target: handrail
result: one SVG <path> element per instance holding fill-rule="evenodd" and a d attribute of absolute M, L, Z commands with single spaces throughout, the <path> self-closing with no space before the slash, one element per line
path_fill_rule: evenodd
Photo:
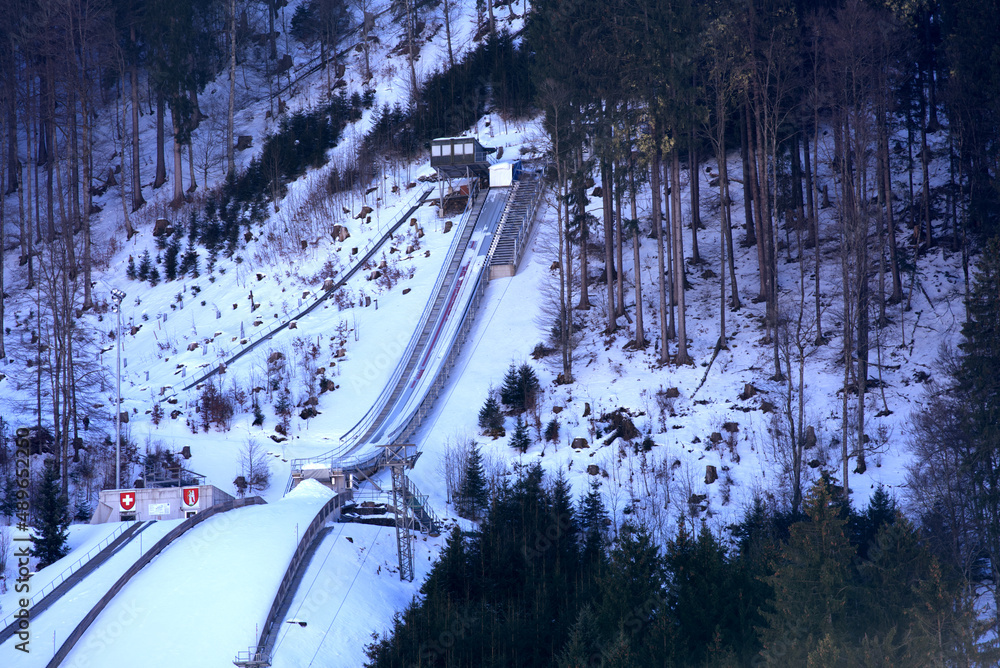
<path fill-rule="evenodd" d="M 52 591 L 74 573 L 94 556 L 105 548 L 126 530 L 135 524 L 126 522 L 115 529 L 112 533 L 75 562 L 64 570 L 52 580 L 29 598 L 29 607 L 33 607 L 35 603 L 46 595 L 47 591 Z M 6 629 L 15 619 L 15 614 L 13 613 L 4 617 L 0 623 L 0 629 Z"/>

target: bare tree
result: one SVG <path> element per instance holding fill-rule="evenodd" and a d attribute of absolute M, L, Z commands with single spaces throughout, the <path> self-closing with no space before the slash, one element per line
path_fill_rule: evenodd
<path fill-rule="evenodd" d="M 264 446 L 260 445 L 253 436 L 249 436 L 239 454 L 239 464 L 241 473 L 246 485 L 244 493 L 264 492 L 269 488 L 271 480 L 271 473 L 269 465 L 269 456 Z"/>

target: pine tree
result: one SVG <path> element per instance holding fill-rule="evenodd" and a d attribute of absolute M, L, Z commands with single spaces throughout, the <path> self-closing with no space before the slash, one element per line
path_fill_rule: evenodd
<path fill-rule="evenodd" d="M 35 534 L 32 538 L 33 546 L 31 554 L 39 559 L 37 568 L 40 569 L 53 563 L 67 554 L 69 550 L 66 544 L 68 534 L 67 529 L 70 523 L 68 500 L 61 492 L 59 471 L 56 462 L 47 461 L 35 501 Z"/>
<path fill-rule="evenodd" d="M 488 505 L 488 493 L 478 444 L 473 443 L 468 459 L 462 482 L 456 500 L 456 505 L 460 515 L 469 519 L 478 520 Z"/>
<path fill-rule="evenodd" d="M 578 614 L 576 621 L 571 629 L 569 638 L 558 657 L 558 668 L 583 668 L 597 664 L 600 664 L 601 656 L 602 635 L 595 616 L 589 605 L 584 605 Z"/>
<path fill-rule="evenodd" d="M 7 477 L 4 484 L 2 496 L 0 496 L 0 516 L 7 517 L 12 517 L 16 511 L 17 507 L 17 486 L 15 478 L 13 475 Z"/>
<path fill-rule="evenodd" d="M 967 305 L 969 317 L 962 330 L 965 340 L 960 346 L 963 352 L 956 378 L 964 412 L 964 430 L 967 436 L 967 448 L 959 468 L 966 470 L 968 477 L 956 484 L 968 485 L 983 548 L 992 555 L 1000 555 L 1000 385 L 996 382 L 1000 375 L 1000 238 L 990 240 L 980 260 L 976 277 Z M 992 582 L 1000 582 L 1000 558 L 993 557 L 990 561 Z M 1000 620 L 1000 587 L 994 587 L 995 619 Z"/>
<path fill-rule="evenodd" d="M 512 362 L 505 375 L 500 391 L 500 398 L 502 402 L 516 412 L 521 412 L 533 406 L 540 386 L 537 376 L 532 368 L 526 362 L 517 367 Z"/>
<path fill-rule="evenodd" d="M 515 429 L 511 439 L 511 447 L 524 454 L 531 445 L 531 439 L 529 430 L 526 422 L 522 418 L 519 414 L 516 419 Z"/>

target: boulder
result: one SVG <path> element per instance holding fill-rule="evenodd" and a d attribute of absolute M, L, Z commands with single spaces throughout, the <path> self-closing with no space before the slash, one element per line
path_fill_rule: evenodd
<path fill-rule="evenodd" d="M 600 469 L 598 465 L 594 464 L 587 465 L 587 473 L 592 476 L 600 475 Z"/>
<path fill-rule="evenodd" d="M 716 467 L 713 465 L 706 465 L 705 484 L 712 484 L 719 478 Z"/>
<path fill-rule="evenodd" d="M 586 438 L 578 437 L 573 439 L 571 443 L 571 447 L 576 450 L 589 448 L 588 442 Z"/>

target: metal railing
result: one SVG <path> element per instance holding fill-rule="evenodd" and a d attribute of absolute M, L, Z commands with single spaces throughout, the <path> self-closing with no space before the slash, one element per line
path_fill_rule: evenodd
<path fill-rule="evenodd" d="M 464 251 L 457 242 L 452 244 L 432 288 L 431 296 L 422 312 L 417 326 L 386 385 L 372 406 L 359 421 L 340 437 L 343 446 L 309 458 L 293 459 L 291 465 L 292 471 L 299 470 L 306 464 L 329 462 L 331 468 L 337 462 L 340 468 L 353 468 L 352 464 L 362 464 L 370 461 L 374 465 L 379 464 L 380 453 L 374 457 L 342 459 L 356 443 L 351 441 L 367 431 L 375 421 L 398 384 L 405 369 L 410 360 L 429 319 L 441 288 L 448 275 L 451 263 L 459 250 Z M 455 230 L 457 238 L 460 239 L 469 222 L 479 191 L 478 180 L 473 183 L 465 210 Z"/>
<path fill-rule="evenodd" d="M 133 525 L 132 523 L 123 523 L 107 537 L 72 564 L 65 569 L 52 580 L 29 598 L 29 607 L 33 606 L 46 595 L 52 591 L 75 573 L 125 531 Z M 15 619 L 14 612 L 0 620 L 0 629 L 6 629 Z"/>

